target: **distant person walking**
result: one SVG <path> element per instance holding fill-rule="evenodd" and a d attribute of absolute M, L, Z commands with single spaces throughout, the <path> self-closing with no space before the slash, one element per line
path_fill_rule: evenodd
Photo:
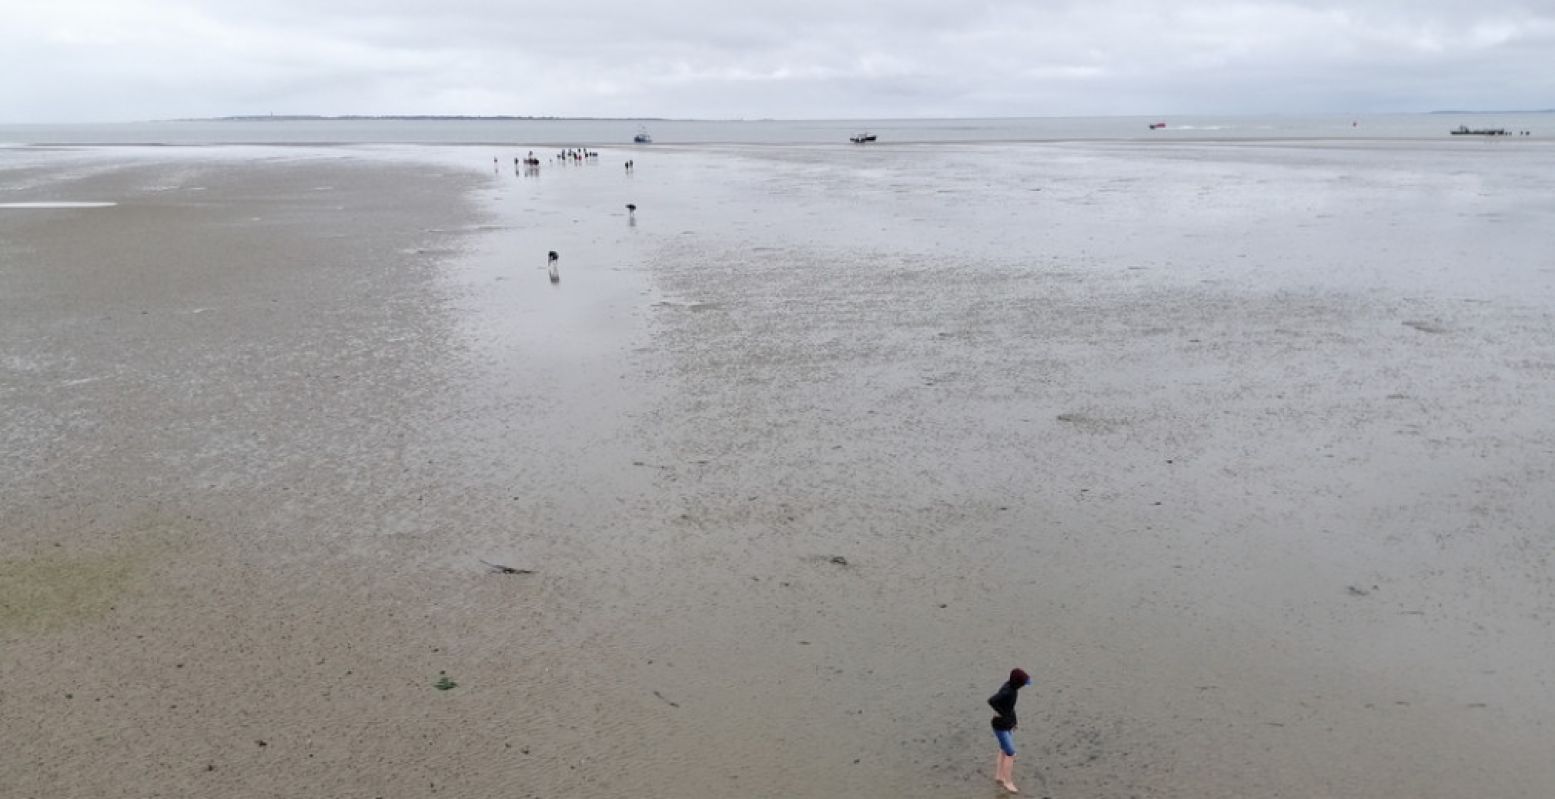
<path fill-rule="evenodd" d="M 1024 670 L 1017 668 L 1011 671 L 1007 682 L 987 701 L 997 714 L 990 722 L 1000 748 L 997 761 L 995 779 L 1000 786 L 1012 793 L 1019 793 L 1012 780 L 1013 765 L 1016 754 L 1013 735 L 1018 723 L 1015 709 L 1019 689 L 1031 683 L 1031 678 Z"/>

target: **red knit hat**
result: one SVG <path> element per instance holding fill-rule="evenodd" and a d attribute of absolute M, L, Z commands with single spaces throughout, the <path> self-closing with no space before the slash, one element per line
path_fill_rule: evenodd
<path fill-rule="evenodd" d="M 1017 687 L 1024 686 L 1030 684 L 1031 679 L 1025 671 L 1019 668 L 1015 668 L 1010 673 L 1010 682 Z"/>

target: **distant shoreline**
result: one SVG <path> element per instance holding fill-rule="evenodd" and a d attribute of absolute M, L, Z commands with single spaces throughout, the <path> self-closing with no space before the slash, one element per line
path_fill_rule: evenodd
<path fill-rule="evenodd" d="M 654 122 L 667 121 L 667 118 L 641 117 L 584 117 L 499 115 L 485 116 L 463 115 L 341 115 L 337 116 L 323 115 L 235 115 L 230 116 L 195 118 L 182 118 L 154 121 L 179 122 L 200 122 L 331 121 L 650 121 Z"/>
<path fill-rule="evenodd" d="M 763 118 L 757 119 L 719 119 L 648 117 L 621 117 L 525 115 L 446 115 L 424 114 L 379 115 L 259 114 L 165 119 L 152 122 L 262 122 L 317 121 L 611 121 L 634 122 L 744 122 L 748 121 L 767 122 L 817 121 Z M 1462 110 L 1446 109 L 1421 112 L 1397 112 L 1401 114 L 1455 115 L 1555 114 L 1555 108 L 1518 110 Z M 1007 117 L 1011 119 L 1041 119 L 1045 117 Z M 1124 115 L 1118 118 L 1133 118 L 1139 115 Z M 825 120 L 826 121 L 855 121 L 849 119 Z M 923 118 L 939 122 L 942 118 Z M 1331 116 L 1347 116 L 1340 112 Z M 959 119 L 957 116 L 942 119 Z"/>
<path fill-rule="evenodd" d="M 1439 110 L 1427 112 L 1432 115 L 1500 115 L 1523 114 L 1555 114 L 1555 109 L 1535 109 L 1533 110 L 1493 110 L 1483 111 L 1461 110 Z"/>

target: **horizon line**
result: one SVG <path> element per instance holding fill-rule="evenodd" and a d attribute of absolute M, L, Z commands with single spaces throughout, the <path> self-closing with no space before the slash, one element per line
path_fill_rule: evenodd
<path fill-rule="evenodd" d="M 201 122 L 370 121 L 539 121 L 562 122 L 715 122 L 724 123 L 757 122 L 919 122 L 969 120 L 1100 119 L 1125 119 L 1169 117 L 1345 117 L 1524 114 L 1555 114 L 1555 108 L 1538 109 L 1439 109 L 1420 111 L 1352 112 L 1335 111 L 1302 113 L 1241 112 L 1166 112 L 1125 114 L 941 116 L 820 117 L 699 117 L 522 115 L 500 114 L 484 115 L 460 114 L 242 114 L 201 117 L 183 117 L 130 120 L 54 122 L 0 121 L 0 125 L 83 125 L 152 124 Z"/>

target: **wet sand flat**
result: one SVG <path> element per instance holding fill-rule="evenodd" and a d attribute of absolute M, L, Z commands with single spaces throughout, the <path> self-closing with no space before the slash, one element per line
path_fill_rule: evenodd
<path fill-rule="evenodd" d="M 247 796 L 996 796 L 985 699 L 1017 664 L 1037 677 L 1022 699 L 1016 777 L 1028 796 L 1547 796 L 1555 785 L 1545 728 L 1553 710 L 1551 407 L 1555 407 L 1555 272 L 1545 252 L 1555 151 L 1543 146 L 1257 143 L 655 148 L 605 152 L 600 164 L 515 173 L 481 150 L 226 150 L 124 158 L 71 150 L 0 173 L 1 203 L 116 202 L 105 208 L 0 208 L 0 481 L 10 499 L 0 511 L 0 780 L 28 796 L 242 795 Z M 545 280 L 548 249 L 561 252 L 561 284 Z M 495 575 L 479 559 L 535 571 Z"/>

